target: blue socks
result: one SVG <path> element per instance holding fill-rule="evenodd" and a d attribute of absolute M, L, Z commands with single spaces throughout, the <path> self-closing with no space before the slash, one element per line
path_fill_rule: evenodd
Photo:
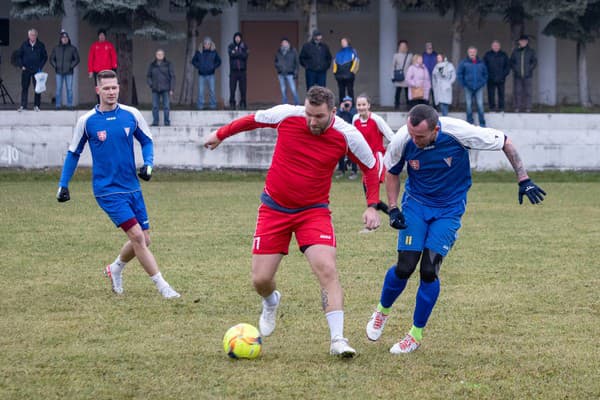
<path fill-rule="evenodd" d="M 425 282 L 421 279 L 416 298 L 416 302 L 413 319 L 414 326 L 418 328 L 424 328 L 436 302 L 440 292 L 440 282 L 437 278 L 434 282 Z"/>
<path fill-rule="evenodd" d="M 398 278 L 395 271 L 397 265 L 393 265 L 387 272 L 384 281 L 381 294 L 380 301 L 380 305 L 385 309 L 389 309 L 393 304 L 398 297 L 402 292 L 406 286 L 408 279 L 402 279 Z"/>

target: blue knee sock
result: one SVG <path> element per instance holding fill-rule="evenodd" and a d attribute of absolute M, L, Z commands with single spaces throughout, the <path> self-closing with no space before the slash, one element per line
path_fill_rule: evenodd
<path fill-rule="evenodd" d="M 425 282 L 421 279 L 416 298 L 416 304 L 413 319 L 414 326 L 418 328 L 424 328 L 436 303 L 440 290 L 440 283 L 438 278 L 434 282 Z"/>
<path fill-rule="evenodd" d="M 395 301 L 402 292 L 406 286 L 408 279 L 402 279 L 398 278 L 395 271 L 397 265 L 393 265 L 387 272 L 384 281 L 381 294 L 380 301 L 380 305 L 384 308 L 388 308 L 392 306 Z"/>

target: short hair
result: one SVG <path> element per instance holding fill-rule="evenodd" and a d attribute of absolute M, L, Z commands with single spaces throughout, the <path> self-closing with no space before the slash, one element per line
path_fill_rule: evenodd
<path fill-rule="evenodd" d="M 358 100 L 360 98 L 364 98 L 370 105 L 371 103 L 371 99 L 367 93 L 363 92 L 364 93 L 360 93 L 357 97 L 356 95 L 356 100 Z"/>
<path fill-rule="evenodd" d="M 325 87 L 319 86 L 314 86 L 309 89 L 306 95 L 306 101 L 307 99 L 310 105 L 319 106 L 326 103 L 328 110 L 332 110 L 334 107 L 334 96 L 333 92 L 329 89 Z"/>
<path fill-rule="evenodd" d="M 31 28 L 28 30 L 28 34 L 30 33 L 34 33 L 37 37 L 38 33 L 38 32 L 35 28 Z"/>
<path fill-rule="evenodd" d="M 408 116 L 410 122 L 412 126 L 418 126 L 423 120 L 427 121 L 427 125 L 430 130 L 433 130 L 437 126 L 439 121 L 439 117 L 437 113 L 434 108 L 428 105 L 420 104 L 415 106 L 409 111 Z"/>
<path fill-rule="evenodd" d="M 98 37 L 100 34 L 104 34 L 105 36 L 107 35 L 107 31 L 103 28 L 99 28 L 101 29 L 98 29 L 97 34 Z"/>
<path fill-rule="evenodd" d="M 117 75 L 115 71 L 111 70 L 103 70 L 99 72 L 98 73 L 96 77 L 96 85 L 99 86 L 102 79 L 108 79 L 117 78 Z"/>
<path fill-rule="evenodd" d="M 472 45 L 468 47 L 467 50 L 467 51 L 472 49 L 477 50 L 478 50 L 476 46 Z"/>

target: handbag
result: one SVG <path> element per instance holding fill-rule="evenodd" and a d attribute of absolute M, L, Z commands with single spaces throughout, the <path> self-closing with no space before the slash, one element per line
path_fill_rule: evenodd
<path fill-rule="evenodd" d="M 411 88 L 411 96 L 413 100 L 422 99 L 424 99 L 424 88 L 422 87 L 415 87 Z"/>
<path fill-rule="evenodd" d="M 402 69 L 395 69 L 393 72 L 393 77 L 392 81 L 395 82 L 402 82 L 405 80 L 404 69 L 408 56 L 408 54 L 407 54 L 404 60 L 402 67 Z"/>

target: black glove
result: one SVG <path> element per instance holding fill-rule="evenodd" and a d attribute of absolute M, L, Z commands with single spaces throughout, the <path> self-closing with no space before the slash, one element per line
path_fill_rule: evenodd
<path fill-rule="evenodd" d="M 143 165 L 139 170 L 138 176 L 142 179 L 146 181 L 149 181 L 151 178 L 152 171 L 152 167 L 148 165 Z"/>
<path fill-rule="evenodd" d="M 546 195 L 546 192 L 538 186 L 530 179 L 526 179 L 526 180 L 519 182 L 519 204 L 523 204 L 523 196 L 526 195 L 529 199 L 532 204 L 536 204 L 541 203 L 544 199 L 543 195 Z"/>
<path fill-rule="evenodd" d="M 70 200 L 70 195 L 69 191 L 67 187 L 59 187 L 57 193 L 56 197 L 59 203 L 60 202 L 65 202 Z"/>
<path fill-rule="evenodd" d="M 393 207 L 388 210 L 389 214 L 390 224 L 390 226 L 398 230 L 406 229 L 407 227 L 404 216 L 398 207 Z"/>

